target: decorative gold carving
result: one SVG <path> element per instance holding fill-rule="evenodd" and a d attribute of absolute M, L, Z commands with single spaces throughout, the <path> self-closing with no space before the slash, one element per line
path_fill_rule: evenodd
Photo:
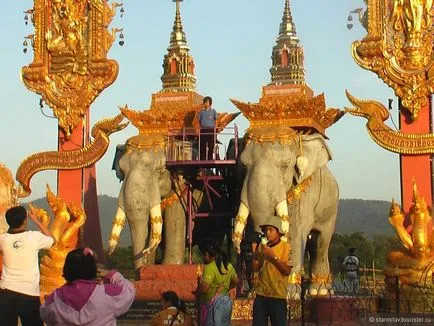
<path fill-rule="evenodd" d="M 154 240 L 159 243 L 161 242 L 162 238 L 162 234 L 160 233 L 152 233 L 151 238 L 150 236 L 151 240 L 150 238 L 151 241 Z M 151 249 L 152 252 L 155 249 Z"/>
<path fill-rule="evenodd" d="M 327 275 L 315 275 L 313 272 L 311 275 L 311 283 L 320 284 L 324 284 L 324 285 L 332 283 L 332 276 L 331 274 Z"/>
<path fill-rule="evenodd" d="M 10 208 L 18 205 L 18 201 L 17 190 L 14 179 L 13 179 L 11 171 L 4 165 L 0 163 L 0 234 L 1 234 L 7 231 L 9 227 L 4 218 L 6 211 Z"/>
<path fill-rule="evenodd" d="M 242 217 L 244 216 L 237 215 L 235 219 L 235 224 L 239 224 L 237 223 L 244 225 L 248 224 L 247 223 L 247 217 Z"/>
<path fill-rule="evenodd" d="M 36 215 L 43 225 L 49 228 L 56 240 L 56 243 L 41 260 L 40 268 L 41 274 L 41 295 L 50 293 L 56 288 L 62 286 L 65 282 L 62 276 L 63 267 L 66 256 L 68 252 L 76 248 L 79 237 L 79 230 L 86 220 L 86 216 L 83 209 L 73 204 L 67 204 L 60 198 L 52 193 L 47 184 L 46 196 L 47 194 L 47 200 L 54 215 L 51 225 L 49 214 L 44 210 L 30 205 L 31 213 Z"/>
<path fill-rule="evenodd" d="M 163 223 L 163 220 L 161 216 L 151 216 L 150 221 L 151 224 L 159 223 Z"/>
<path fill-rule="evenodd" d="M 402 99 L 402 104 L 410 113 L 413 119 L 416 119 L 419 111 L 427 102 L 427 97 L 434 92 L 434 59 L 432 46 L 433 38 L 433 0 L 368 0 L 368 35 L 361 41 L 354 42 L 352 46 L 353 59 L 363 68 L 374 72 L 388 85 L 394 89 L 396 95 Z"/>
<path fill-rule="evenodd" d="M 33 154 L 25 159 L 20 165 L 16 174 L 16 178 L 21 186 L 22 196 L 25 197 L 31 194 L 30 183 L 32 176 L 38 172 L 46 170 L 69 170 L 80 169 L 91 165 L 95 163 L 104 155 L 108 148 L 109 144 L 109 135 L 115 132 L 123 129 L 128 125 L 127 123 L 121 124 L 123 117 L 121 114 L 113 118 L 103 119 L 96 123 L 92 129 L 92 135 L 94 138 L 92 142 L 79 150 L 63 151 L 62 152 L 54 151 L 44 152 Z"/>
<path fill-rule="evenodd" d="M 312 176 L 310 176 L 304 180 L 299 184 L 294 187 L 291 187 L 287 194 L 287 202 L 290 203 L 295 199 L 297 200 L 300 199 L 302 193 L 305 193 L 308 189 L 312 181 Z M 289 222 L 289 217 L 288 220 Z"/>
<path fill-rule="evenodd" d="M 291 284 L 296 284 L 300 285 L 301 283 L 301 275 L 299 274 L 297 274 L 294 272 L 290 274 L 288 278 L 288 283 Z"/>
<path fill-rule="evenodd" d="M 107 54 L 115 38 L 115 32 L 107 29 L 115 13 L 115 5 L 109 6 L 106 0 L 35 0 L 31 18 L 35 28 L 35 34 L 32 39 L 34 54 L 33 62 L 28 66 L 22 68 L 22 76 L 24 84 L 32 91 L 41 95 L 43 99 L 53 110 L 55 115 L 59 120 L 59 126 L 65 131 L 66 139 L 70 138 L 72 131 L 79 123 L 91 104 L 100 93 L 114 82 L 118 74 L 118 66 L 115 60 L 107 60 Z"/>
<path fill-rule="evenodd" d="M 251 320 L 253 315 L 253 300 L 249 300 L 236 299 L 233 303 L 232 317 L 230 318 L 233 320 Z"/>
<path fill-rule="evenodd" d="M 397 251 L 393 251 L 388 254 L 387 259 L 388 263 L 384 271 L 386 278 L 386 282 L 391 283 L 395 276 L 399 276 L 400 280 L 403 284 L 414 284 L 423 285 L 427 274 L 431 271 L 434 263 L 434 246 L 433 229 L 428 227 L 432 220 L 425 200 L 419 196 L 419 194 L 416 183 L 413 180 L 413 200 L 409 212 L 411 226 L 404 228 L 404 215 L 399 207 L 393 200 L 389 216 L 389 221 L 396 231 L 405 249 Z"/>
<path fill-rule="evenodd" d="M 112 224 L 114 225 L 112 226 L 116 226 L 122 229 L 123 228 L 125 224 L 125 220 L 117 220 L 115 219 Z M 112 237 L 111 238 L 112 240 Z"/>
<path fill-rule="evenodd" d="M 434 134 L 407 134 L 395 131 L 383 123 L 389 118 L 389 112 L 381 103 L 371 100 L 359 100 L 347 92 L 347 96 L 350 101 L 356 108 L 346 108 L 346 111 L 353 115 L 366 118 L 368 121 L 366 126 L 369 134 L 374 141 L 383 148 L 396 153 L 408 155 L 434 154 Z"/>
<path fill-rule="evenodd" d="M 325 135 L 325 130 L 340 119 L 343 116 L 344 112 L 337 109 L 326 109 L 324 94 L 314 97 L 310 97 L 306 86 L 301 93 L 288 96 L 265 96 L 260 99 L 259 103 L 245 103 L 235 100 L 231 100 L 250 122 L 250 127 L 247 133 L 249 137 L 253 137 L 257 139 L 266 139 L 262 141 L 276 141 L 281 134 L 284 139 L 293 138 L 294 133 L 289 132 L 287 127 L 312 128 Z M 272 135 L 264 135 L 265 129 L 275 129 Z"/>

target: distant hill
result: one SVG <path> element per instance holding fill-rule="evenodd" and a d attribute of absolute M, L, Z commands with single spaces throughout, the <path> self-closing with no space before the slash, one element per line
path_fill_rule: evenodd
<path fill-rule="evenodd" d="M 390 202 L 385 201 L 354 199 L 341 199 L 339 203 L 337 222 L 335 232 L 342 234 L 350 234 L 356 232 L 362 232 L 366 237 L 371 238 L 376 235 L 394 235 L 395 233 L 392 227 L 390 226 L 387 218 L 390 207 Z M 112 197 L 105 195 L 99 195 L 98 200 L 101 226 L 104 246 L 106 246 L 112 227 L 112 222 L 117 210 L 117 198 Z M 127 246 L 131 244 L 131 240 L 128 223 L 126 223 L 120 239 L 120 246 Z M 46 199 L 42 198 L 32 202 L 35 206 L 46 209 L 49 209 Z"/>

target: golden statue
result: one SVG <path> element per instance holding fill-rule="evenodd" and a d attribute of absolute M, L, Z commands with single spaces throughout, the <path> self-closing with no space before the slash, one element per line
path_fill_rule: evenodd
<path fill-rule="evenodd" d="M 0 163 L 0 234 L 4 233 L 8 230 L 9 226 L 7 224 L 5 220 L 5 214 L 8 209 L 14 206 L 18 205 L 18 201 L 15 183 L 10 170 L 4 165 Z"/>
<path fill-rule="evenodd" d="M 83 209 L 73 204 L 67 204 L 60 198 L 54 195 L 47 184 L 46 194 L 48 203 L 54 215 L 51 225 L 49 214 L 44 210 L 30 205 L 31 214 L 35 214 L 42 224 L 49 228 L 56 240 L 55 244 L 41 260 L 40 269 L 41 275 L 40 279 L 41 291 L 41 296 L 50 293 L 55 289 L 63 285 L 65 281 L 62 276 L 64 262 L 68 252 L 76 248 L 78 242 L 80 227 L 85 223 L 86 217 Z"/>
<path fill-rule="evenodd" d="M 431 279 L 434 267 L 434 248 L 433 229 L 429 226 L 432 220 L 425 199 L 420 197 L 416 184 L 413 181 L 413 201 L 409 213 L 410 220 L 411 224 L 406 228 L 404 226 L 404 215 L 401 211 L 400 207 L 393 201 L 390 211 L 389 218 L 390 223 L 395 229 L 405 249 L 397 251 L 390 252 L 387 257 L 387 266 L 384 271 L 386 277 L 386 281 L 389 285 L 393 284 L 394 277 L 398 276 L 402 283 L 412 285 L 425 286 L 427 278 Z"/>

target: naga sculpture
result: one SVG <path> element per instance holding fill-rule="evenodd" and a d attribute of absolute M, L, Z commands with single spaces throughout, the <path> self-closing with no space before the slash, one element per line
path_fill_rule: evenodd
<path fill-rule="evenodd" d="M 40 268 L 41 276 L 40 280 L 41 284 L 41 294 L 46 294 L 66 283 L 62 276 L 62 272 L 65 259 L 68 252 L 76 248 L 79 238 L 79 233 L 80 227 L 86 222 L 86 216 L 82 207 L 77 206 L 72 203 L 68 204 L 64 202 L 61 198 L 53 194 L 47 184 L 46 194 L 48 203 L 54 215 L 50 225 L 50 215 L 44 210 L 30 205 L 31 212 L 36 215 L 43 225 L 49 228 L 56 240 L 55 244 L 41 260 Z"/>
<path fill-rule="evenodd" d="M 18 205 L 17 191 L 13 177 L 11 171 L 4 165 L 0 163 L 0 234 L 1 234 L 7 231 L 9 227 L 5 220 L 5 214 L 8 209 L 14 206 Z"/>
<path fill-rule="evenodd" d="M 33 154 L 25 159 L 20 165 L 16 174 L 16 178 L 20 185 L 20 197 L 25 197 L 31 194 L 30 181 L 33 175 L 41 171 L 48 170 L 54 170 L 58 169 L 71 170 L 83 168 L 91 165 L 97 162 L 106 152 L 110 143 L 109 139 L 109 135 L 125 128 L 129 123 L 121 124 L 124 115 L 119 115 L 115 117 L 101 120 L 95 124 L 92 130 L 93 141 L 81 149 L 68 151 L 50 151 Z"/>
<path fill-rule="evenodd" d="M 413 182 L 413 203 L 409 211 L 410 225 L 404 228 L 404 223 L 405 217 L 399 206 L 393 201 L 390 211 L 389 218 L 390 223 L 395 229 L 405 249 L 390 252 L 387 257 L 387 265 L 384 271 L 388 285 L 393 286 L 394 282 L 394 277 L 398 277 L 403 284 L 418 285 L 426 285 L 427 279 L 431 280 L 432 275 L 434 268 L 434 242 L 432 226 L 429 227 L 432 220 L 425 200 L 419 196 L 417 185 Z"/>
<path fill-rule="evenodd" d="M 409 155 L 432 154 L 434 153 L 434 134 L 408 134 L 393 130 L 384 123 L 389 117 L 389 112 L 384 105 L 379 102 L 371 100 L 360 100 L 351 95 L 350 93 L 346 92 L 347 97 L 354 106 L 354 108 L 346 108 L 345 111 L 355 116 L 365 117 L 368 121 L 366 126 L 370 136 L 380 146 L 388 150 L 396 153 Z"/>

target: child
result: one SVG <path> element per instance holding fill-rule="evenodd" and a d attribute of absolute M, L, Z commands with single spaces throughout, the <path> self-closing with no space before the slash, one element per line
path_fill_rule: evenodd
<path fill-rule="evenodd" d="M 63 270 L 63 276 L 67 282 L 66 284 L 49 295 L 40 310 L 42 320 L 49 326 L 85 325 L 90 326 L 104 325 L 105 326 L 116 326 L 116 317 L 123 314 L 128 311 L 134 300 L 135 294 L 135 289 L 132 283 L 124 278 L 121 274 L 115 271 L 111 271 L 104 277 L 102 281 L 97 281 L 97 267 L 93 251 L 89 248 L 76 249 L 68 253 L 65 262 Z"/>
<path fill-rule="evenodd" d="M 151 321 L 150 326 L 157 326 L 167 325 L 171 326 L 173 325 L 184 326 L 193 326 L 193 322 L 191 316 L 186 313 L 186 309 L 185 304 L 178 296 L 175 292 L 172 291 L 162 292 L 162 311 L 154 315 Z"/>

